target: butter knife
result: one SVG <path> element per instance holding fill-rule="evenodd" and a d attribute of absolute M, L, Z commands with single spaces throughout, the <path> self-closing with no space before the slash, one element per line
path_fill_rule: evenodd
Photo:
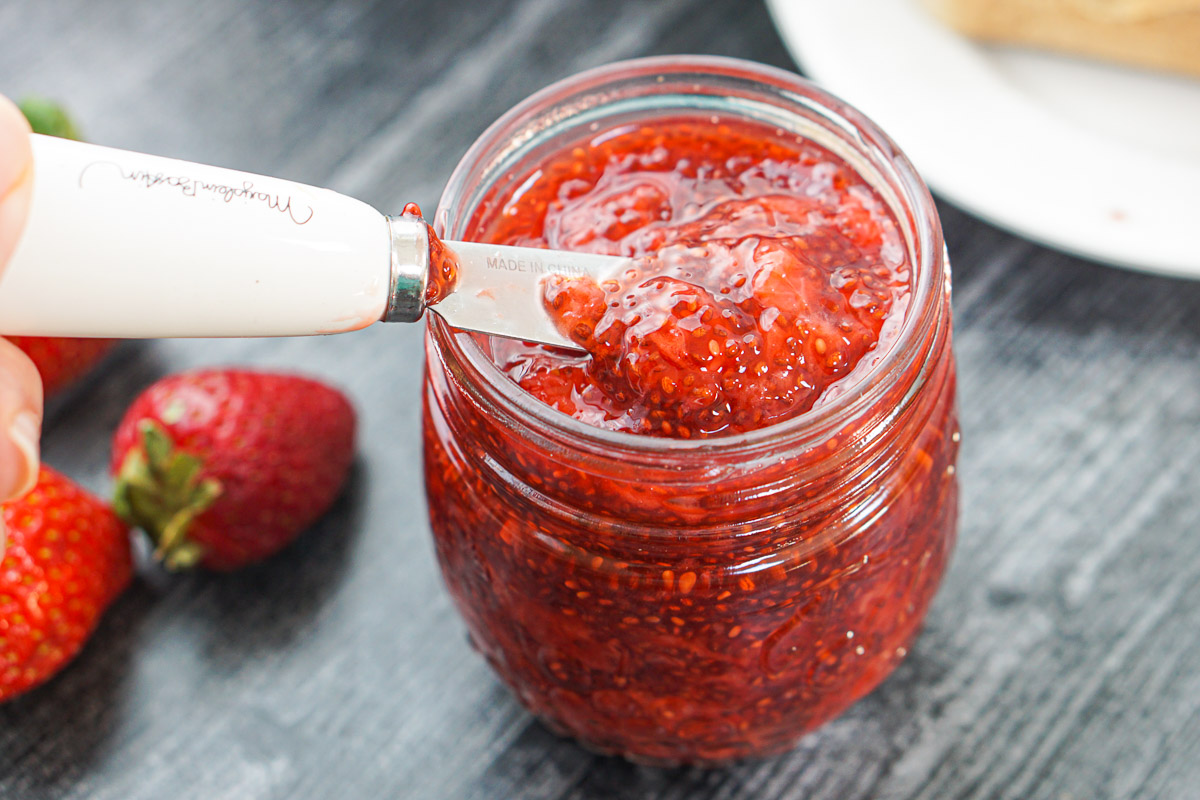
<path fill-rule="evenodd" d="M 360 329 L 377 322 L 416 322 L 428 308 L 459 328 L 567 347 L 577 347 L 558 332 L 541 303 L 541 283 L 547 275 L 591 276 L 600 281 L 631 266 L 625 258 L 455 241 L 445 242 L 459 262 L 459 279 L 445 297 L 427 297 L 431 258 L 429 228 L 418 216 L 386 216 L 365 203 L 329 190 L 264 176 L 34 134 L 33 196 L 28 221 L 0 283 L 0 334 L 126 338 L 326 335 Z"/>

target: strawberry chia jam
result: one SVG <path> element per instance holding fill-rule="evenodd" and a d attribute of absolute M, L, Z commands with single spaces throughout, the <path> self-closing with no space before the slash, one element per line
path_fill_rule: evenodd
<path fill-rule="evenodd" d="M 577 419 L 614 430 L 685 438 L 745 432 L 803 413 L 876 347 L 886 317 L 901 314 L 909 294 L 909 271 L 899 230 L 881 199 L 844 162 L 812 143 L 760 124 L 683 118 L 600 131 L 586 145 L 556 154 L 539 167 L 537 179 L 486 226 L 471 233 L 496 243 L 639 257 L 636 268 L 603 284 L 584 278 L 551 280 L 544 287 L 547 310 L 563 332 L 588 352 L 575 358 L 563 351 L 498 340 L 491 347 L 500 367 L 531 394 Z"/>
<path fill-rule="evenodd" d="M 652 763 L 714 763 L 781 752 L 876 686 L 906 656 L 940 579 L 955 536 L 957 430 L 947 268 L 932 200 L 901 154 L 860 115 L 795 76 L 743 62 L 675 57 L 617 64 L 569 80 L 526 101 L 486 133 L 454 174 L 437 217 L 440 231 L 454 238 L 632 256 L 636 266 L 611 280 L 553 279 L 543 283 L 546 310 L 585 353 L 455 332 L 436 319 L 428 326 L 423 445 L 431 522 L 443 575 L 477 647 L 526 706 L 553 727 L 597 749 Z"/>

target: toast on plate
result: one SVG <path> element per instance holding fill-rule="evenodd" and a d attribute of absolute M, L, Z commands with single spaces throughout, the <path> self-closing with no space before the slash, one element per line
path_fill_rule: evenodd
<path fill-rule="evenodd" d="M 1200 0 L 922 0 L 937 16 L 962 33 L 978 39 L 1021 44 L 1119 61 L 1146 67 L 1200 76 Z"/>

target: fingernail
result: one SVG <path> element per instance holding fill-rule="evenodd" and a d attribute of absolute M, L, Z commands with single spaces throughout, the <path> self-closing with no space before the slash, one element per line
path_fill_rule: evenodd
<path fill-rule="evenodd" d="M 7 476 L 7 486 L 0 486 L 0 496 L 6 501 L 21 497 L 33 488 L 37 483 L 39 467 L 41 419 L 32 411 L 21 411 L 14 418 L 9 428 L 9 440 L 15 453 L 14 467 Z"/>

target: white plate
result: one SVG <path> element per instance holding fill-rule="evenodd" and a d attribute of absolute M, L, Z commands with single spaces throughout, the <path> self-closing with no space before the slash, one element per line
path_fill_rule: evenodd
<path fill-rule="evenodd" d="M 912 0 L 767 0 L 775 22 L 798 62 L 816 81 L 862 110 L 894 138 L 936 192 L 968 210 L 1024 236 L 1096 260 L 1140 270 L 1200 278 L 1200 81 L 1024 50 L 977 44 L 947 29 Z"/>

